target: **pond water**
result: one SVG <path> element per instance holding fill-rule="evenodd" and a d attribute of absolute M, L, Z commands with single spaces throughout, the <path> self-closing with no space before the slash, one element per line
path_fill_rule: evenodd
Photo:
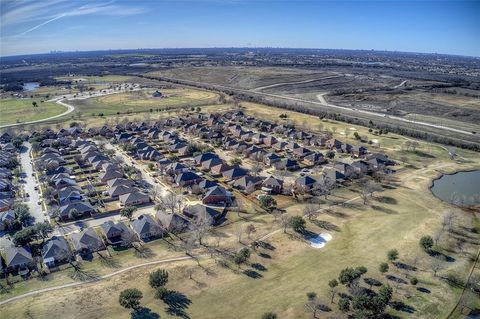
<path fill-rule="evenodd" d="M 464 172 L 458 172 L 454 174 L 444 175 L 440 178 L 434 181 L 431 190 L 435 196 L 446 202 L 455 204 L 461 206 L 480 205 L 480 170 Z"/>
<path fill-rule="evenodd" d="M 40 86 L 40 83 L 38 82 L 27 82 L 23 84 L 23 91 L 28 92 L 28 91 L 32 91 L 36 89 Z"/>

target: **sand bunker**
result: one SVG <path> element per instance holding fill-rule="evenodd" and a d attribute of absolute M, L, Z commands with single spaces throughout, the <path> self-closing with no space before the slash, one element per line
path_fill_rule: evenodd
<path fill-rule="evenodd" d="M 326 233 L 322 233 L 310 239 L 310 245 L 314 248 L 323 248 L 327 242 L 331 240 L 332 238 L 332 236 L 330 234 Z"/>

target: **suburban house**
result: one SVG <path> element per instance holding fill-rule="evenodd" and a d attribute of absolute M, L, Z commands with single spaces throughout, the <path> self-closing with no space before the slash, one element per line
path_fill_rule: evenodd
<path fill-rule="evenodd" d="M 76 202 L 72 202 L 67 204 L 60 207 L 59 216 L 60 219 L 65 220 L 71 218 L 69 215 L 72 210 L 76 210 L 79 214 L 81 216 L 85 217 L 90 215 L 95 212 L 95 208 L 92 207 L 88 202 L 84 201 L 80 201 Z"/>
<path fill-rule="evenodd" d="M 101 229 L 106 239 L 108 244 L 113 245 L 129 245 L 132 240 L 133 235 L 130 230 L 123 222 L 119 222 L 115 223 L 112 221 L 107 221 L 101 224 Z"/>
<path fill-rule="evenodd" d="M 263 160 L 266 165 L 271 166 L 275 163 L 279 162 L 282 158 L 275 153 L 268 153 L 268 154 L 264 156 Z"/>
<path fill-rule="evenodd" d="M 160 223 L 162 228 L 166 230 L 167 232 L 172 233 L 180 233 L 188 229 L 189 225 L 189 221 L 184 217 L 176 213 L 170 214 L 163 211 L 159 211 L 156 213 L 156 217 Z"/>
<path fill-rule="evenodd" d="M 134 182 L 133 180 L 122 178 L 117 178 L 115 179 L 114 179 L 107 181 L 107 186 L 111 188 L 112 187 L 118 186 L 121 185 L 129 186 L 133 186 Z"/>
<path fill-rule="evenodd" d="M 238 189 L 245 191 L 253 191 L 259 188 L 263 180 L 261 177 L 256 177 L 247 175 L 237 179 L 233 182 L 233 186 Z"/>
<path fill-rule="evenodd" d="M 220 186 L 213 186 L 207 191 L 202 200 L 203 205 L 204 204 L 209 204 L 228 203 L 230 199 L 230 196 L 224 188 Z"/>
<path fill-rule="evenodd" d="M 303 158 L 304 163 L 308 165 L 318 165 L 322 164 L 327 163 L 327 161 L 325 157 L 324 157 L 322 153 L 314 152 L 308 155 Z"/>
<path fill-rule="evenodd" d="M 126 185 L 119 185 L 111 187 L 107 191 L 111 198 L 117 198 L 122 195 L 131 193 L 135 191 L 136 191 L 136 189 L 130 186 Z"/>
<path fill-rule="evenodd" d="M 0 212 L 0 231 L 9 230 L 11 229 L 15 220 L 15 212 L 12 210 L 6 210 L 8 211 Z"/>
<path fill-rule="evenodd" d="M 182 187 L 189 186 L 195 184 L 197 184 L 202 181 L 203 178 L 198 175 L 197 174 L 190 171 L 185 171 L 187 172 L 180 173 L 177 177 L 175 181 L 177 185 Z"/>
<path fill-rule="evenodd" d="M 296 179 L 294 183 L 296 190 L 297 190 L 301 192 L 309 192 L 315 185 L 318 181 L 312 177 L 308 176 L 303 176 L 305 177 L 300 177 Z"/>
<path fill-rule="evenodd" d="M 186 216 L 193 219 L 198 221 L 205 222 L 211 225 L 215 225 L 218 224 L 223 216 L 223 213 L 211 207 L 206 206 L 201 204 L 194 204 L 196 205 L 187 206 L 183 211 Z"/>
<path fill-rule="evenodd" d="M 34 267 L 35 263 L 30 251 L 28 248 L 20 247 L 6 247 L 4 251 L 5 253 L 5 266 L 6 264 L 5 272 L 15 272 Z"/>
<path fill-rule="evenodd" d="M 124 194 L 119 196 L 120 205 L 123 206 L 135 206 L 143 204 L 148 203 L 150 202 L 150 198 L 147 194 L 137 191 L 135 191 L 130 193 Z"/>
<path fill-rule="evenodd" d="M 293 171 L 299 169 L 299 165 L 297 161 L 293 159 L 287 158 L 273 164 L 273 167 L 277 170 L 286 170 Z"/>
<path fill-rule="evenodd" d="M 219 156 L 213 153 L 204 153 L 195 157 L 194 160 L 197 165 L 199 165 L 205 161 L 206 161 L 213 158 L 217 158 Z"/>
<path fill-rule="evenodd" d="M 202 169 L 206 171 L 208 171 L 212 169 L 212 167 L 223 164 L 223 161 L 219 158 L 211 158 L 211 159 L 204 161 L 201 164 Z"/>
<path fill-rule="evenodd" d="M 98 235 L 93 228 L 87 228 L 80 232 L 72 234 L 71 237 L 74 249 L 78 253 L 82 255 L 88 255 L 94 252 L 105 249 L 105 246 L 102 240 Z"/>
<path fill-rule="evenodd" d="M 263 192 L 264 191 L 273 194 L 278 194 L 282 192 L 283 188 L 283 181 L 271 175 L 265 179 L 261 184 Z"/>
<path fill-rule="evenodd" d="M 133 230 L 140 240 L 145 241 L 155 238 L 163 236 L 165 232 L 161 227 L 159 223 L 153 219 L 150 215 L 142 214 L 135 220 L 130 224 Z"/>
<path fill-rule="evenodd" d="M 224 172 L 229 170 L 233 168 L 232 167 L 224 163 L 223 163 L 212 167 L 210 171 L 211 174 L 215 176 L 218 175 L 222 175 Z"/>
<path fill-rule="evenodd" d="M 242 168 L 236 167 L 234 167 L 229 170 L 223 172 L 222 174 L 225 179 L 231 181 L 231 180 L 235 180 L 242 177 L 247 175 L 247 171 Z"/>
<path fill-rule="evenodd" d="M 62 236 L 54 236 L 44 244 L 42 248 L 42 256 L 44 265 L 48 267 L 52 267 L 60 263 L 66 262 L 70 259 L 72 255 L 67 240 Z"/>

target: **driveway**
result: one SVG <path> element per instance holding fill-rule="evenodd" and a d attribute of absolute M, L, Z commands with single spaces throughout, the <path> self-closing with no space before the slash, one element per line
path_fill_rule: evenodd
<path fill-rule="evenodd" d="M 25 183 L 23 185 L 25 193 L 29 195 L 25 199 L 27 205 L 28 205 L 31 214 L 34 219 L 34 222 L 42 222 L 48 219 L 44 214 L 43 208 L 41 204 L 39 204 L 41 197 L 39 189 L 35 190 L 37 183 L 36 179 L 34 175 L 34 171 L 32 161 L 30 154 L 31 150 L 31 145 L 29 142 L 25 142 L 21 151 L 20 152 L 20 160 L 24 176 Z"/>

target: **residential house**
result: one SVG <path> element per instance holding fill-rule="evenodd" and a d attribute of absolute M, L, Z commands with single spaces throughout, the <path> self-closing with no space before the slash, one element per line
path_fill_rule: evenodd
<path fill-rule="evenodd" d="M 204 204 L 217 204 L 222 203 L 227 204 L 230 200 L 230 196 L 224 188 L 220 186 L 214 186 L 207 190 L 207 191 L 202 200 L 203 205 Z"/>
<path fill-rule="evenodd" d="M 294 183 L 295 189 L 300 192 L 304 192 L 307 193 L 311 191 L 318 182 L 316 179 L 310 176 L 304 176 L 296 179 Z"/>
<path fill-rule="evenodd" d="M 273 164 L 278 162 L 281 161 L 282 158 L 275 153 L 269 153 L 265 155 L 263 159 L 265 164 L 265 165 L 272 166 Z"/>
<path fill-rule="evenodd" d="M 183 211 L 186 216 L 193 219 L 197 221 L 209 223 L 211 225 L 215 225 L 219 223 L 223 217 L 223 213 L 211 207 L 200 204 L 191 205 L 186 207 Z"/>
<path fill-rule="evenodd" d="M 229 181 L 235 180 L 242 177 L 247 175 L 247 171 L 242 168 L 238 167 L 234 167 L 229 170 L 223 172 L 222 174 L 225 179 Z"/>
<path fill-rule="evenodd" d="M 60 206 L 59 213 L 59 217 L 62 221 L 63 220 L 71 219 L 70 213 L 72 210 L 76 210 L 79 214 L 80 217 L 84 217 L 89 216 L 93 213 L 95 212 L 95 208 L 92 207 L 88 202 L 84 201 L 75 201 L 77 202 L 73 202 Z"/>
<path fill-rule="evenodd" d="M 104 172 L 101 172 L 98 176 L 99 180 L 105 183 L 106 182 L 113 179 L 119 178 L 123 178 L 125 176 L 120 171 L 116 170 L 108 170 Z"/>
<path fill-rule="evenodd" d="M 157 221 L 150 216 L 146 214 L 142 214 L 135 220 L 130 224 L 133 230 L 140 240 L 145 241 L 155 238 L 163 236 L 165 232 Z"/>
<path fill-rule="evenodd" d="M 262 190 L 273 194 L 279 194 L 282 192 L 283 188 L 283 181 L 271 175 L 264 180 L 263 181 L 261 185 L 262 186 Z"/>
<path fill-rule="evenodd" d="M 299 169 L 299 165 L 297 161 L 293 159 L 287 158 L 273 164 L 273 168 L 274 166 L 276 170 L 286 170 L 293 171 Z"/>
<path fill-rule="evenodd" d="M 190 221 L 184 217 L 180 215 L 175 213 L 171 214 L 164 211 L 159 211 L 156 213 L 156 217 L 160 224 L 163 229 L 170 233 L 174 233 L 175 234 L 180 233 L 188 229 Z"/>
<path fill-rule="evenodd" d="M 263 180 L 261 177 L 257 177 L 246 175 L 237 179 L 233 182 L 233 186 L 238 189 L 251 192 L 259 188 Z"/>
<path fill-rule="evenodd" d="M 108 244 L 113 245 L 122 245 L 127 246 L 131 243 L 133 239 L 133 235 L 129 228 L 122 222 L 115 223 L 112 221 L 107 221 L 101 224 L 101 229 L 106 239 Z"/>
<path fill-rule="evenodd" d="M 327 163 L 327 160 L 322 153 L 314 152 L 311 153 L 303 158 L 304 163 L 308 165 L 318 165 L 322 164 Z"/>
<path fill-rule="evenodd" d="M 107 192 L 111 198 L 117 198 L 122 195 L 131 193 L 137 190 L 131 186 L 119 184 L 121 185 L 119 185 L 108 188 Z"/>
<path fill-rule="evenodd" d="M 125 207 L 126 206 L 136 206 L 148 203 L 151 201 L 150 196 L 146 194 L 139 191 L 133 191 L 133 192 L 125 194 L 119 196 L 120 205 Z"/>
<path fill-rule="evenodd" d="M 88 255 L 94 252 L 106 249 L 103 241 L 93 228 L 87 228 L 82 231 L 78 233 L 71 234 L 72 241 L 75 252 L 84 255 Z"/>
<path fill-rule="evenodd" d="M 63 236 L 54 236 L 44 244 L 42 248 L 42 256 L 44 265 L 48 267 L 52 267 L 60 263 L 68 261 L 72 256 L 72 254 L 68 243 Z"/>
<path fill-rule="evenodd" d="M 177 176 L 175 181 L 178 186 L 184 187 L 189 186 L 200 183 L 203 179 L 203 178 L 197 175 L 197 174 L 190 171 L 186 171 L 186 172 L 181 173 Z"/>
<path fill-rule="evenodd" d="M 0 231 L 3 231 L 12 229 L 13 224 L 16 218 L 15 216 L 15 212 L 12 210 L 6 210 L 8 211 L 0 212 Z"/>
<path fill-rule="evenodd" d="M 4 250 L 5 254 L 5 266 L 6 264 L 5 272 L 17 272 L 25 269 L 29 269 L 35 267 L 35 262 L 33 258 L 29 249 L 22 247 L 11 247 L 7 246 Z"/>
<path fill-rule="evenodd" d="M 233 168 L 232 167 L 224 163 L 223 163 L 215 166 L 211 167 L 210 173 L 215 176 L 218 175 L 222 175 L 224 172 L 229 170 Z"/>

